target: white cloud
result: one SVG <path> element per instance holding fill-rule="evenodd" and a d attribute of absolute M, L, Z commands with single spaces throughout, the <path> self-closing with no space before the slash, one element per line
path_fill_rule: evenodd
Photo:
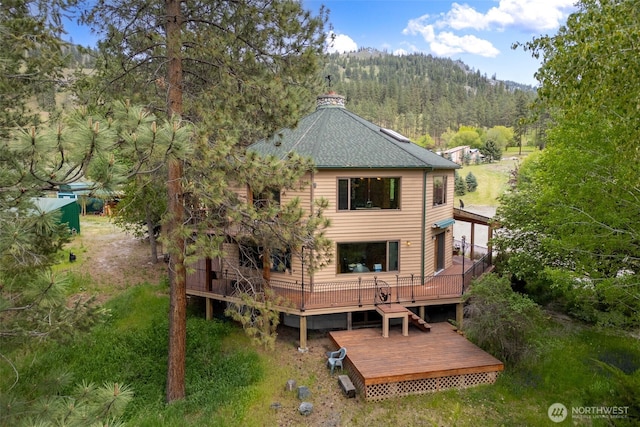
<path fill-rule="evenodd" d="M 468 53 L 491 58 L 496 57 L 500 52 L 492 43 L 486 40 L 478 38 L 472 35 L 458 36 L 450 32 L 440 32 L 434 41 L 430 43 L 430 48 L 436 55 L 445 56 L 454 55 L 460 53 Z"/>
<path fill-rule="evenodd" d="M 411 19 L 408 23 L 406 28 L 401 32 L 405 35 L 414 35 L 418 34 L 422 35 L 425 41 L 430 42 L 435 39 L 435 34 L 433 25 L 426 23 L 430 21 L 430 15 L 424 15 L 420 17 L 415 19 Z"/>
<path fill-rule="evenodd" d="M 357 51 L 358 47 L 354 40 L 347 35 L 343 34 L 336 34 L 332 32 L 328 34 L 326 49 L 328 53 L 341 53 Z"/>
<path fill-rule="evenodd" d="M 492 58 L 500 54 L 499 50 L 488 40 L 475 35 L 460 33 L 465 30 L 478 32 L 516 30 L 538 33 L 558 28 L 575 8 L 573 4 L 575 0 L 500 0 L 497 6 L 491 8 L 485 13 L 480 12 L 475 8 L 466 4 L 452 3 L 451 9 L 447 12 L 432 16 L 424 15 L 410 20 L 403 31 L 404 35 L 420 35 L 429 44 L 429 48 L 435 55 L 446 56 L 467 53 Z"/>
<path fill-rule="evenodd" d="M 473 35 L 467 35 L 459 36 L 451 32 L 446 31 L 436 32 L 434 24 L 428 24 L 429 19 L 429 15 L 424 15 L 416 19 L 410 20 L 407 26 L 402 33 L 406 35 L 421 35 L 429 45 L 431 51 L 437 55 L 444 56 L 448 56 L 463 53 L 469 53 L 486 57 L 495 57 L 501 52 L 494 47 L 492 43 L 487 40 L 481 39 Z"/>
<path fill-rule="evenodd" d="M 481 13 L 472 7 L 466 4 L 453 3 L 450 11 L 442 15 L 437 24 L 438 27 L 446 27 L 456 30 L 468 29 L 481 30 L 503 30 L 508 28 L 524 30 L 534 32 L 542 32 L 557 28 L 575 8 L 574 4 L 575 0 L 501 0 L 498 6 L 490 8 L 485 14 Z"/>
<path fill-rule="evenodd" d="M 487 26 L 487 21 L 486 17 L 471 7 L 465 4 L 461 5 L 454 3 L 452 5 L 452 9 L 444 15 L 444 19 L 439 20 L 437 23 L 438 27 L 444 28 L 447 27 L 456 30 L 460 30 L 470 28 L 477 30 L 484 30 Z"/>

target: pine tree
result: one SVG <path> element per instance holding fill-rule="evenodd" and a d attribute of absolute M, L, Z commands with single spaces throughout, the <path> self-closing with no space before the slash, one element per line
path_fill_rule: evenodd
<path fill-rule="evenodd" d="M 496 142 L 492 139 L 488 139 L 480 149 L 480 151 L 485 157 L 489 162 L 498 161 L 502 158 L 502 151 Z"/>
<path fill-rule="evenodd" d="M 461 196 L 467 193 L 467 186 L 464 178 L 456 171 L 455 172 L 454 192 L 456 196 Z"/>
<path fill-rule="evenodd" d="M 477 179 L 473 173 L 469 172 L 465 178 L 466 188 L 468 192 L 474 192 L 477 190 L 478 184 Z"/>
<path fill-rule="evenodd" d="M 246 2 L 222 1 L 197 1 L 185 3 L 178 0 L 156 1 L 100 0 L 85 19 L 107 34 L 100 48 L 106 60 L 100 69 L 100 77 L 108 86 L 106 92 L 112 97 L 127 95 L 165 113 L 172 121 L 185 119 L 198 124 L 199 136 L 191 142 L 197 154 L 187 158 L 177 151 L 168 156 L 167 196 L 168 208 L 162 225 L 170 258 L 170 330 L 166 400 L 170 402 L 185 397 L 186 319 L 186 236 L 194 235 L 188 218 L 199 216 L 201 225 L 220 232 L 211 234 L 202 232 L 192 246 L 202 256 L 219 256 L 224 223 L 235 212 L 241 218 L 248 217 L 227 201 L 229 196 L 228 184 L 234 173 L 227 166 L 237 168 L 244 163 L 233 161 L 243 155 L 237 149 L 282 127 L 292 127 L 317 93 L 319 62 L 323 47 L 324 10 L 318 18 L 303 10 L 300 3 L 285 0 Z M 288 169 L 297 172 L 305 163 L 297 159 L 299 166 Z M 236 182 L 248 182 L 246 175 Z M 138 91 L 139 86 L 152 89 Z"/>
<path fill-rule="evenodd" d="M 63 80 L 63 68 L 66 59 L 61 49 L 63 44 L 58 37 L 62 30 L 61 18 L 73 2 L 61 0 L 13 0 L 0 4 L 0 132 L 5 137 L 8 130 L 29 124 L 37 124 L 40 119 L 40 112 L 47 111 L 52 112 L 54 104 L 50 103 L 50 96 L 53 92 L 57 83 Z M 32 101 L 42 101 L 38 108 L 32 109 Z"/>
<path fill-rule="evenodd" d="M 60 225 L 54 214 L 46 214 L 38 211 L 31 199 L 57 188 L 64 183 L 77 180 L 77 174 L 85 171 L 87 166 L 82 151 L 76 151 L 78 141 L 90 142 L 93 133 L 86 123 L 77 122 L 79 134 L 71 136 L 64 127 L 41 132 L 37 127 L 21 128 L 30 123 L 34 126 L 39 120 L 38 110 L 30 111 L 27 106 L 38 100 L 37 93 L 50 90 L 62 72 L 64 57 L 59 39 L 60 19 L 67 6 L 66 2 L 30 1 L 13 1 L 0 7 L 1 26 L 0 37 L 0 130 L 4 142 L 0 145 L 0 266 L 0 337 L 5 346 L 9 343 L 20 344 L 35 338 L 60 337 L 72 334 L 81 315 L 98 315 L 97 311 L 89 310 L 89 301 L 80 302 L 75 306 L 67 307 L 65 296 L 66 281 L 63 274 L 53 273 L 52 267 L 57 261 L 57 253 L 71 238 L 66 226 Z M 96 149 L 101 145 L 101 141 L 94 140 Z"/>

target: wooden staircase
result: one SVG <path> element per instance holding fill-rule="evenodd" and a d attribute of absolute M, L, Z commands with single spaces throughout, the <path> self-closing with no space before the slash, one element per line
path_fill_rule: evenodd
<path fill-rule="evenodd" d="M 416 314 L 407 309 L 410 313 L 409 314 L 409 321 L 419 329 L 425 332 L 429 332 L 431 330 L 431 326 L 424 320 L 421 318 Z"/>

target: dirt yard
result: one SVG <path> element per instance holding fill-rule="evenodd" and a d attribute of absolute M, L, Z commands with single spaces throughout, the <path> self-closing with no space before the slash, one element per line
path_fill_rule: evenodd
<path fill-rule="evenodd" d="M 156 265 L 152 264 L 148 242 L 126 233 L 109 221 L 108 217 L 88 216 L 81 219 L 81 232 L 68 247 L 77 257 L 76 262 L 72 265 L 71 270 L 90 276 L 92 284 L 88 288 L 98 291 L 105 290 L 109 293 L 114 290 L 122 289 L 128 286 L 144 282 L 157 283 L 166 273 L 166 264 L 160 260 Z"/>

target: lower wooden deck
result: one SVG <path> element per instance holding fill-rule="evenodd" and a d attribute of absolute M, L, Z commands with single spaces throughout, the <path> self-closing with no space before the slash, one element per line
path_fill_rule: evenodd
<path fill-rule="evenodd" d="M 421 331 L 414 327 L 409 327 L 409 336 L 403 336 L 400 325 L 391 328 L 388 338 L 383 338 L 381 328 L 374 328 L 345 331 L 333 331 L 328 334 L 337 348 L 345 347 L 347 351 L 345 366 L 360 394 L 367 400 L 379 400 L 391 397 L 432 392 L 452 388 L 462 388 L 495 382 L 498 373 L 505 368 L 502 362 L 485 352 L 457 333 L 449 323 L 436 323 L 431 325 L 431 332 Z"/>

